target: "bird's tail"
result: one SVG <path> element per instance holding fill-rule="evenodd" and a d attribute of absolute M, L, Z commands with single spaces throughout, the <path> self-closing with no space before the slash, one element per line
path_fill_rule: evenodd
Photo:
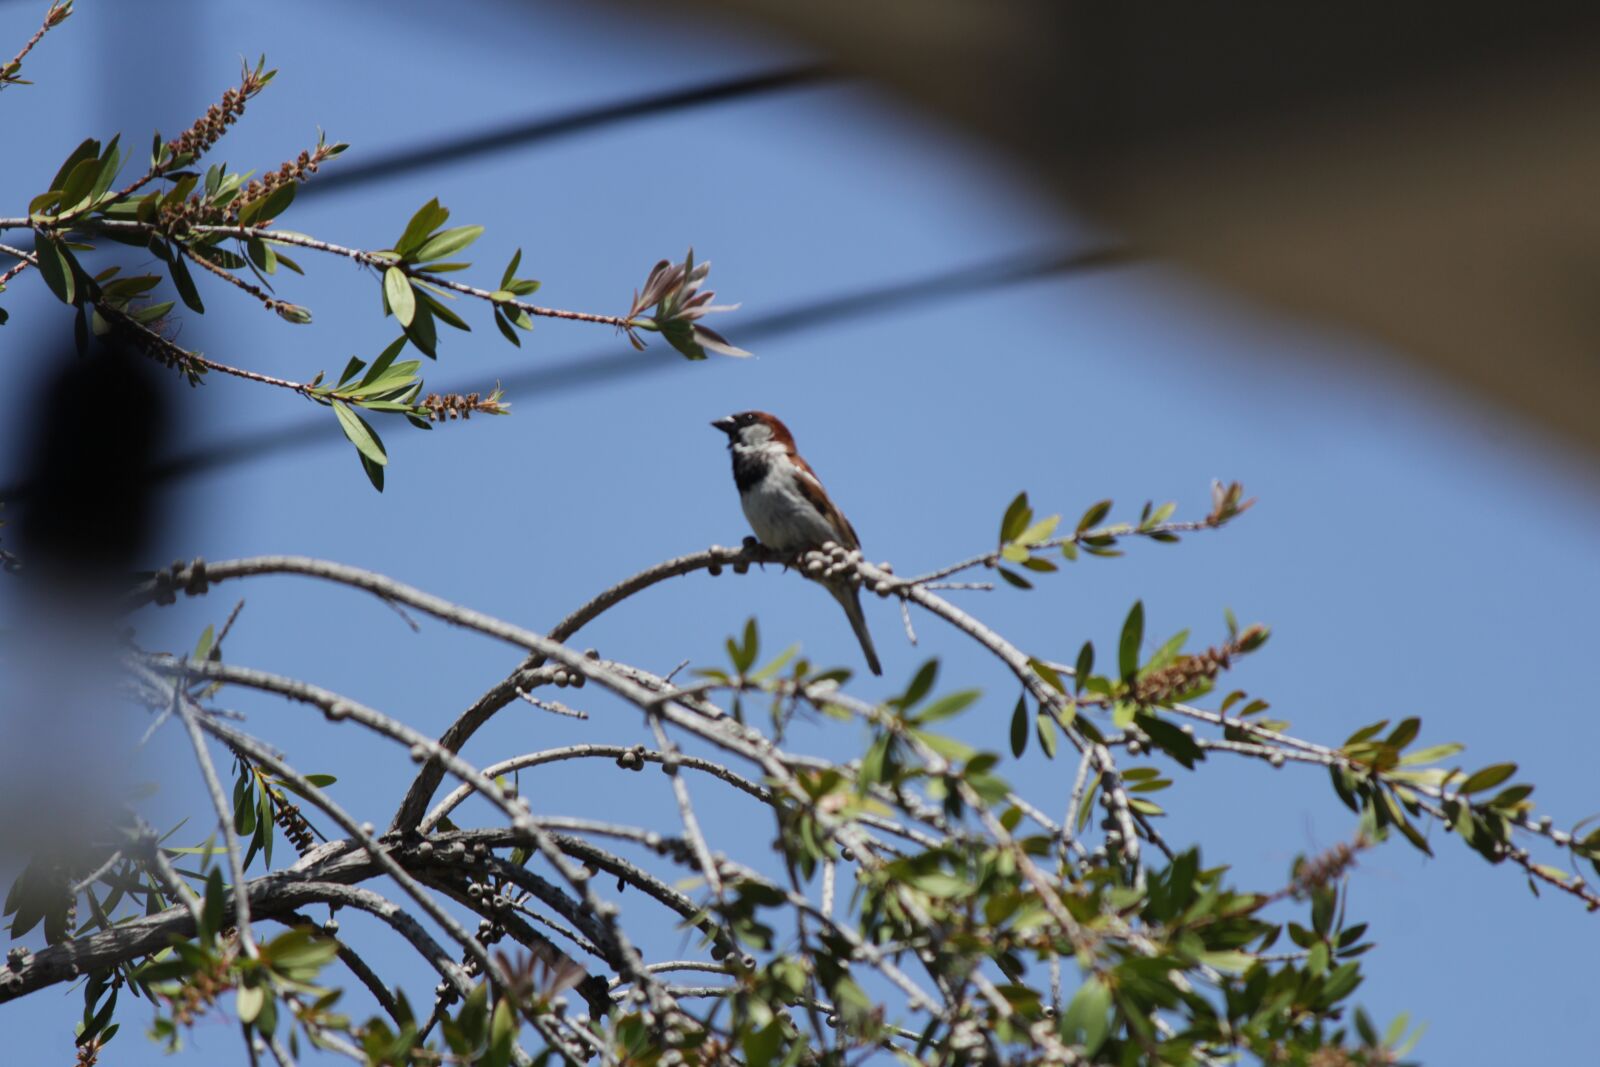
<path fill-rule="evenodd" d="M 882 675 L 882 669 L 860 604 L 859 585 L 835 585 L 829 584 L 828 590 L 842 606 L 862 649 L 870 671 L 875 675 Z"/>

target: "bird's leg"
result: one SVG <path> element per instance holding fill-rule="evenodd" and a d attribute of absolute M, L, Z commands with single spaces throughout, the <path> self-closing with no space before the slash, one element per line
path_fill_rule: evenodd
<path fill-rule="evenodd" d="M 741 547 L 744 552 L 751 553 L 755 553 L 756 551 L 765 547 L 760 543 L 756 537 L 748 535 L 743 538 Z M 758 564 L 764 571 L 765 562 L 763 561 Z"/>

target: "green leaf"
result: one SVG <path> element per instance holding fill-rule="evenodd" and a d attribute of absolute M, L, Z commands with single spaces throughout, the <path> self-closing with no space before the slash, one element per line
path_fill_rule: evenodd
<path fill-rule="evenodd" d="M 1032 516 L 1032 511 L 1028 503 L 1027 492 L 1022 492 L 1015 497 L 1008 507 L 1003 517 L 1000 532 L 1000 542 L 1004 544 L 1012 542 L 1025 530 Z"/>
<path fill-rule="evenodd" d="M 881 783 L 891 768 L 890 736 L 885 735 L 876 739 L 868 748 L 862 757 L 857 775 L 858 780 L 863 788 Z"/>
<path fill-rule="evenodd" d="M 236 1011 L 239 1019 L 242 1023 L 249 1024 L 254 1022 L 259 1015 L 265 1000 L 266 994 L 262 986 L 258 985 L 246 985 L 239 988 L 236 994 Z"/>
<path fill-rule="evenodd" d="M 1120 730 L 1125 730 L 1133 724 L 1138 711 L 1138 706 L 1128 701 L 1119 700 L 1113 704 L 1111 716 L 1113 728 Z"/>
<path fill-rule="evenodd" d="M 1093 670 L 1095 657 L 1092 643 L 1087 641 L 1080 648 L 1075 665 L 1075 685 L 1076 691 L 1081 693 Z"/>
<path fill-rule="evenodd" d="M 1126 618 L 1119 640 L 1119 668 L 1121 676 L 1125 681 L 1132 680 L 1136 676 L 1139 659 L 1139 652 L 1143 639 L 1144 611 L 1141 600 L 1135 602 Z"/>
<path fill-rule="evenodd" d="M 420 302 L 438 319 L 459 330 L 470 332 L 470 326 L 453 311 L 423 289 L 414 287 L 414 291 Z"/>
<path fill-rule="evenodd" d="M 1026 545 L 1033 545 L 1048 539 L 1054 532 L 1060 521 L 1060 515 L 1051 515 L 1031 525 L 1015 538 L 1017 542 Z"/>
<path fill-rule="evenodd" d="M 385 449 L 377 435 L 363 418 L 342 401 L 334 399 L 332 405 L 344 432 L 362 456 L 381 466 L 387 464 L 387 457 Z"/>
<path fill-rule="evenodd" d="M 956 898 L 970 895 L 976 889 L 971 882 L 961 876 L 944 871 L 930 871 L 922 873 L 913 873 L 907 876 L 906 880 L 913 888 L 930 896 L 941 898 Z"/>
<path fill-rule="evenodd" d="M 1398 1057 L 1404 1057 L 1408 1055 L 1427 1030 L 1427 1023 L 1419 1023 L 1416 1029 L 1408 1037 L 1393 1048 L 1394 1054 Z M 1408 1018 L 1403 1015 L 1398 1018 L 1396 1022 L 1403 1022 Z"/>
<path fill-rule="evenodd" d="M 212 940 L 221 930 L 225 907 L 225 895 L 220 867 L 213 867 L 207 879 L 201 916 L 197 931 L 197 939 L 203 943 Z"/>
<path fill-rule="evenodd" d="M 514 280 L 515 271 L 520 264 L 522 255 L 522 251 L 519 247 L 514 253 L 511 259 L 505 269 L 500 284 L 500 289 L 507 289 Z"/>
<path fill-rule="evenodd" d="M 1410 717 L 1399 723 L 1389 737 L 1386 743 L 1397 749 L 1403 749 L 1420 734 L 1421 720 L 1415 717 Z"/>
<path fill-rule="evenodd" d="M 791 644 L 776 657 L 764 666 L 749 676 L 753 679 L 759 681 L 765 681 L 774 677 L 798 655 L 801 646 L 797 644 Z"/>
<path fill-rule="evenodd" d="M 319 936 L 307 927 L 295 927 L 278 936 L 262 948 L 262 955 L 274 969 L 281 971 L 294 970 L 316 971 L 337 956 L 339 946 L 335 940 Z"/>
<path fill-rule="evenodd" d="M 1031 657 L 1028 662 L 1031 669 L 1050 686 L 1060 693 L 1066 695 L 1068 691 L 1065 681 L 1057 670 L 1047 662 Z"/>
<path fill-rule="evenodd" d="M 410 254 L 427 240 L 428 236 L 448 219 L 449 211 L 440 205 L 438 199 L 433 198 L 420 208 L 408 223 L 400 239 L 395 245 L 395 249 L 402 257 L 411 258 Z"/>
<path fill-rule="evenodd" d="M 1495 786 L 1509 778 L 1517 771 L 1516 763 L 1502 763 L 1488 766 L 1471 775 L 1456 791 L 1462 794 L 1472 794 Z"/>
<path fill-rule="evenodd" d="M 1078 989 L 1061 1020 L 1061 1030 L 1066 1040 L 1083 1046 L 1086 1054 L 1092 1058 L 1109 1036 L 1110 1026 L 1111 993 L 1105 983 L 1096 975 L 1090 975 Z"/>
<path fill-rule="evenodd" d="M 1177 633 L 1160 647 L 1151 657 L 1144 668 L 1148 671 L 1155 671 L 1167 666 L 1174 662 L 1182 648 L 1188 639 L 1190 631 L 1186 629 Z"/>
<path fill-rule="evenodd" d="M 743 1050 L 748 1067 L 771 1067 L 778 1062 L 778 1057 L 786 1040 L 783 1024 L 775 1018 L 761 1028 L 751 1027 L 745 1030 L 742 1039 Z"/>
<path fill-rule="evenodd" d="M 1002 567 L 997 569 L 997 573 L 1011 586 L 1025 590 L 1031 590 L 1034 586 L 1025 578 L 1015 572 Z"/>
<path fill-rule="evenodd" d="M 275 274 L 277 267 L 277 256 L 274 248 L 263 240 L 257 237 L 251 237 L 246 240 L 246 250 L 249 258 L 259 269 L 267 274 Z"/>
<path fill-rule="evenodd" d="M 1400 802 L 1391 791 L 1380 789 L 1379 793 L 1383 800 L 1390 818 L 1400 831 L 1413 846 L 1427 855 L 1432 856 L 1432 851 L 1424 836 L 1408 819 Z"/>
<path fill-rule="evenodd" d="M 1514 808 L 1522 802 L 1533 791 L 1534 787 L 1526 784 L 1512 785 L 1498 794 L 1489 801 L 1491 807 L 1502 809 L 1509 809 Z"/>
<path fill-rule="evenodd" d="M 502 997 L 496 1004 L 491 1018 L 489 1047 L 484 1056 L 477 1061 L 480 1067 L 508 1067 L 511 1061 L 513 1046 L 517 1028 L 516 1019 L 508 1001 Z"/>
<path fill-rule="evenodd" d="M 97 155 L 82 160 L 74 167 L 61 187 L 61 195 L 58 213 L 64 214 L 82 206 L 90 195 L 94 184 L 99 175 L 101 165 Z"/>
<path fill-rule="evenodd" d="M 240 802 L 236 807 L 234 815 L 234 826 L 236 833 L 242 836 L 249 836 L 254 834 L 257 826 L 257 812 L 256 797 L 251 793 L 241 794 Z"/>
<path fill-rule="evenodd" d="M 240 224 L 246 226 L 263 225 L 281 215 L 291 204 L 296 194 L 297 185 L 291 182 L 279 186 L 266 197 L 247 205 L 240 213 Z"/>
<path fill-rule="evenodd" d="M 1388 726 L 1388 719 L 1364 726 L 1350 735 L 1345 742 L 1345 747 L 1349 748 L 1371 739 Z"/>
<path fill-rule="evenodd" d="M 1041 709 L 1037 714 L 1036 718 L 1037 730 L 1041 746 L 1047 758 L 1054 760 L 1057 749 L 1056 719 L 1045 709 Z"/>
<path fill-rule="evenodd" d="M 1358 963 L 1351 962 L 1342 965 L 1334 970 L 1324 983 L 1319 1000 L 1330 1005 L 1347 996 L 1362 982 Z"/>
<path fill-rule="evenodd" d="M 391 366 L 396 358 L 404 348 L 407 338 L 402 335 L 385 348 L 369 367 L 361 380 L 358 384 L 358 388 L 372 385 L 378 381 Z"/>
<path fill-rule="evenodd" d="M 63 190 L 71 172 L 84 160 L 100 157 L 100 144 L 97 139 L 89 138 L 80 143 L 66 159 L 56 173 L 49 186 L 50 190 Z"/>
<path fill-rule="evenodd" d="M 416 303 L 413 289 L 408 278 L 402 270 L 395 266 L 391 266 L 386 269 L 384 276 L 384 293 L 390 309 L 403 327 L 409 327 L 414 320 Z"/>
<path fill-rule="evenodd" d="M 503 336 L 515 346 L 520 347 L 522 342 L 510 324 L 498 309 L 494 309 L 493 318 L 496 326 Z"/>
<path fill-rule="evenodd" d="M 1153 714 L 1142 713 L 1135 716 L 1136 723 L 1150 738 L 1152 744 L 1159 748 L 1185 767 L 1192 770 L 1195 763 L 1205 759 L 1205 753 L 1194 738 L 1177 726 Z"/>
<path fill-rule="evenodd" d="M 744 675 L 754 664 L 759 653 L 759 636 L 756 620 L 752 617 L 746 622 L 741 641 L 737 642 L 732 638 L 727 639 L 727 648 L 731 662 L 737 674 Z"/>
<path fill-rule="evenodd" d="M 208 624 L 198 640 L 191 658 L 198 661 L 206 659 L 210 652 L 214 641 L 215 627 Z"/>
<path fill-rule="evenodd" d="M 385 481 L 385 466 L 377 463 L 370 459 L 366 455 L 358 453 L 358 459 L 369 481 L 378 492 L 383 492 Z"/>
<path fill-rule="evenodd" d="M 1077 533 L 1082 533 L 1099 523 L 1108 513 L 1113 503 L 1109 499 L 1100 501 L 1090 507 L 1081 518 L 1076 529 Z"/>
<path fill-rule="evenodd" d="M 165 301 L 129 312 L 131 317 L 141 323 L 150 324 L 166 316 L 176 306 L 174 301 Z"/>
<path fill-rule="evenodd" d="M 405 329 L 405 335 L 418 350 L 430 358 L 437 358 L 437 329 L 432 313 L 425 303 L 418 306 L 413 320 Z"/>
<path fill-rule="evenodd" d="M 976 751 L 969 745 L 947 736 L 919 730 L 912 730 L 910 735 L 948 761 L 957 762 L 971 759 Z"/>
<path fill-rule="evenodd" d="M 47 286 L 64 304 L 75 305 L 77 301 L 77 285 L 72 257 L 58 241 L 50 238 L 41 238 L 36 245 L 36 255 L 39 271 Z"/>
<path fill-rule="evenodd" d="M 913 707 L 930 692 L 936 679 L 939 665 L 938 659 L 929 659 L 920 666 L 907 689 L 901 696 L 892 702 L 903 710 Z"/>
<path fill-rule="evenodd" d="M 1012 716 L 1010 731 L 1011 748 L 1015 757 L 1020 758 L 1025 752 L 1029 733 L 1027 718 L 1027 708 L 1026 691 L 1019 697 Z"/>
<path fill-rule="evenodd" d="M 433 235 L 417 249 L 413 258 L 417 261 L 425 263 L 431 260 L 441 259 L 470 245 L 483 233 L 485 228 L 481 225 L 469 225 L 446 230 Z"/>
<path fill-rule="evenodd" d="M 170 257 L 169 268 L 173 282 L 185 306 L 197 313 L 203 314 L 205 309 L 191 275 L 185 258 L 181 253 Z"/>
<path fill-rule="evenodd" d="M 1413 752 L 1403 757 L 1400 761 L 1400 765 L 1413 765 L 1434 762 L 1454 756 L 1464 750 L 1464 746 L 1458 743 L 1451 742 L 1433 746 Z"/>
<path fill-rule="evenodd" d="M 956 715 L 963 711 L 979 698 L 982 692 L 976 688 L 953 693 L 940 698 L 932 703 L 912 720 L 919 724 L 927 724 Z"/>

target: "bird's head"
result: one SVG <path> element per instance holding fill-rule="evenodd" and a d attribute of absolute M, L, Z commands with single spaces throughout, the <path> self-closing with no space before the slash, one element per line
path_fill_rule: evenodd
<path fill-rule="evenodd" d="M 770 447 L 792 450 L 794 445 L 792 436 L 785 425 L 773 415 L 760 411 L 745 411 L 714 420 L 710 424 L 728 435 L 729 447 L 750 450 L 764 450 Z"/>

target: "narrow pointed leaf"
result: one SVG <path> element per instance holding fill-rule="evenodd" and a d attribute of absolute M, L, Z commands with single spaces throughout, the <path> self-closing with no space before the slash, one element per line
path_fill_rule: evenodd
<path fill-rule="evenodd" d="M 335 399 L 332 404 L 341 426 L 346 435 L 361 454 L 372 462 L 381 466 L 387 464 L 387 457 L 385 449 L 377 435 L 362 417 L 342 401 Z"/>
<path fill-rule="evenodd" d="M 384 292 L 389 308 L 403 327 L 410 327 L 415 316 L 415 296 L 408 277 L 398 267 L 392 266 L 386 269 L 384 277 Z"/>

